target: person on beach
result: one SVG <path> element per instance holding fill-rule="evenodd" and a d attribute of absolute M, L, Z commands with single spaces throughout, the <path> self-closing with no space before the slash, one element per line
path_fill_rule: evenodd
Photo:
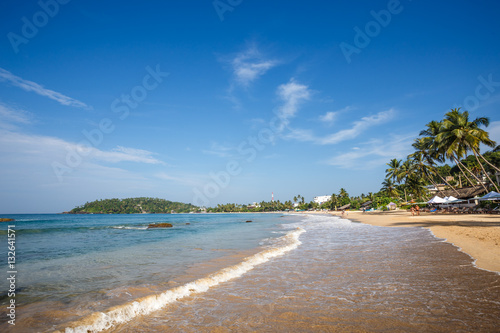
<path fill-rule="evenodd" d="M 342 210 L 342 211 L 341 215 L 344 216 L 345 210 Z"/>
<path fill-rule="evenodd" d="M 413 207 L 412 205 L 410 210 L 413 217 L 415 213 L 415 210 L 414 205 Z"/>
<path fill-rule="evenodd" d="M 420 207 L 417 205 L 416 204 L 415 211 L 416 209 L 417 216 L 421 215 L 420 214 Z"/>

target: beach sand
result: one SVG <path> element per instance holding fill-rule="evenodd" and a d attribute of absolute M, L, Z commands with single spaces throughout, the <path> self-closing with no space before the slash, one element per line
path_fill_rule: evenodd
<path fill-rule="evenodd" d="M 441 214 L 423 213 L 419 216 L 411 216 L 410 212 L 398 210 L 399 211 L 379 212 L 366 212 L 350 211 L 344 217 L 350 220 L 377 226 L 392 227 L 422 227 L 429 228 L 436 237 L 444 239 L 448 242 L 453 244 L 475 259 L 477 267 L 491 271 L 500 272 L 500 215 L 480 214 Z M 329 213 L 333 215 L 341 216 L 341 212 Z"/>

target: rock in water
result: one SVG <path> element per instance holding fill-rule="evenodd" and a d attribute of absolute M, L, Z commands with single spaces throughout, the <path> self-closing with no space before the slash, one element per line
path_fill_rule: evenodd
<path fill-rule="evenodd" d="M 253 222 L 252 220 L 247 220 L 246 223 Z"/>
<path fill-rule="evenodd" d="M 7 222 L 14 221 L 14 219 L 6 218 L 0 218 L 0 222 Z"/>
<path fill-rule="evenodd" d="M 169 228 L 173 227 L 173 225 L 169 223 L 158 223 L 156 224 L 150 224 L 148 225 L 148 229 L 153 228 Z"/>

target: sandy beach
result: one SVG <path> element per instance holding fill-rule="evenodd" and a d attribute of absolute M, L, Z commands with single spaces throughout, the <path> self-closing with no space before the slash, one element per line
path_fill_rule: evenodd
<path fill-rule="evenodd" d="M 351 220 L 376 226 L 393 227 L 422 227 L 429 228 L 436 237 L 442 238 L 458 247 L 464 252 L 468 254 L 476 260 L 476 266 L 480 268 L 496 272 L 500 272 L 500 215 L 480 214 L 441 214 L 423 213 L 419 216 L 411 216 L 411 212 L 399 211 L 381 212 L 364 212 L 350 211 L 345 217 Z M 342 213 L 332 213 L 330 214 L 340 216 Z"/>

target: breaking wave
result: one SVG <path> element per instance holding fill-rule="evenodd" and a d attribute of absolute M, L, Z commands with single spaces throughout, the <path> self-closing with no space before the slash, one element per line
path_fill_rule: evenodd
<path fill-rule="evenodd" d="M 148 296 L 140 298 L 132 302 L 111 308 L 104 312 L 96 312 L 80 320 L 71 323 L 65 329 L 65 333 L 78 333 L 97 332 L 109 329 L 118 324 L 127 322 L 135 317 L 149 314 L 162 308 L 167 305 L 192 294 L 205 292 L 211 288 L 220 284 L 239 277 L 253 269 L 256 266 L 266 262 L 273 258 L 284 254 L 297 248 L 301 243 L 298 238 L 305 230 L 299 227 L 276 239 L 275 245 L 260 252 L 246 258 L 241 262 L 235 265 L 224 268 L 212 274 L 181 286 L 166 291 L 162 293 Z"/>

